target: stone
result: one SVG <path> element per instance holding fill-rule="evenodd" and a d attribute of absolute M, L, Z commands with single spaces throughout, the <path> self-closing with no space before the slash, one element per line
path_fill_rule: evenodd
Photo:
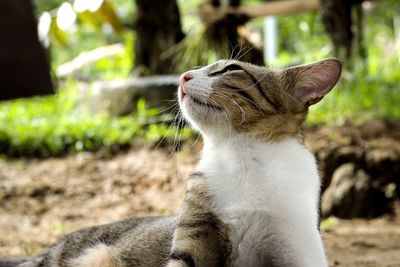
<path fill-rule="evenodd" d="M 325 218 L 332 215 L 341 218 L 367 218 L 376 217 L 381 215 L 388 211 L 389 200 L 379 188 L 374 186 L 374 181 L 372 177 L 362 169 L 356 167 L 355 163 L 346 163 L 337 168 L 333 174 L 332 180 L 329 186 L 323 194 L 321 203 L 322 215 Z"/>
<path fill-rule="evenodd" d="M 161 111 L 166 111 L 171 112 L 173 108 L 171 108 L 177 99 L 176 94 L 178 86 L 178 75 L 158 75 L 160 76 L 138 77 L 130 78 L 123 80 L 104 81 L 92 83 L 89 95 L 86 91 L 82 93 L 80 104 L 83 109 L 93 113 L 98 113 L 106 111 L 113 114 L 120 115 L 128 114 L 136 110 L 137 102 L 140 98 L 145 100 L 149 108 L 157 108 Z"/>

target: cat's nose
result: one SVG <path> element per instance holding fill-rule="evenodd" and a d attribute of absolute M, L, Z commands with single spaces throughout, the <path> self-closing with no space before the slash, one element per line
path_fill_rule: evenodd
<path fill-rule="evenodd" d="M 193 75 L 189 72 L 185 72 L 187 73 L 184 73 L 180 76 L 179 81 L 180 79 L 180 84 L 182 85 L 188 81 L 192 79 L 193 79 Z"/>
<path fill-rule="evenodd" d="M 193 79 L 193 75 L 189 72 L 184 72 L 179 78 L 180 88 L 180 95 L 182 99 L 187 93 L 187 91 L 185 89 L 184 84 L 188 81 L 192 79 Z"/>

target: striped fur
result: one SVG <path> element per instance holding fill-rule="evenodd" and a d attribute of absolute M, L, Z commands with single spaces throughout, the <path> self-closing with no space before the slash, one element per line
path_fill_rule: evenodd
<path fill-rule="evenodd" d="M 191 257 L 183 257 L 188 260 L 183 260 L 187 266 L 221 266 L 219 267 L 230 266 L 229 261 L 232 249 L 230 245 L 229 238 L 228 228 L 215 213 L 215 208 L 212 201 L 208 195 L 208 190 L 205 184 L 205 174 L 200 172 L 195 172 L 188 178 L 186 196 L 182 205 L 178 216 L 177 225 L 174 235 L 172 250 L 172 255 L 188 255 Z M 170 267 L 174 266 L 174 261 L 183 261 L 179 258 L 171 257 Z"/>

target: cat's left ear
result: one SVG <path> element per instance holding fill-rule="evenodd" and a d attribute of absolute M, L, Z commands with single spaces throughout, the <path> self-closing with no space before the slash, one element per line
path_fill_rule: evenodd
<path fill-rule="evenodd" d="M 342 65 L 338 59 L 328 59 L 320 61 L 311 64 L 294 67 L 285 70 L 290 79 L 292 79 L 291 84 L 291 88 L 288 88 L 290 92 L 294 97 L 307 106 L 309 106 L 318 102 L 336 85 L 341 75 Z"/>

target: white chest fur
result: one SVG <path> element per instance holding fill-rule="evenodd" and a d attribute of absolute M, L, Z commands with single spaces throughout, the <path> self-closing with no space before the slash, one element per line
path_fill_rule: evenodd
<path fill-rule="evenodd" d="M 317 206 L 320 183 L 314 157 L 304 146 L 294 139 L 289 139 L 276 143 L 266 143 L 239 136 L 216 143 L 206 142 L 202 158 L 196 170 L 205 173 L 210 194 L 215 202 L 216 211 L 223 221 L 229 225 L 231 232 L 230 239 L 233 247 L 237 249 L 234 266 L 263 266 L 267 265 L 276 266 L 314 266 L 322 267 L 327 265 L 320 237 L 317 228 L 318 219 Z"/>

